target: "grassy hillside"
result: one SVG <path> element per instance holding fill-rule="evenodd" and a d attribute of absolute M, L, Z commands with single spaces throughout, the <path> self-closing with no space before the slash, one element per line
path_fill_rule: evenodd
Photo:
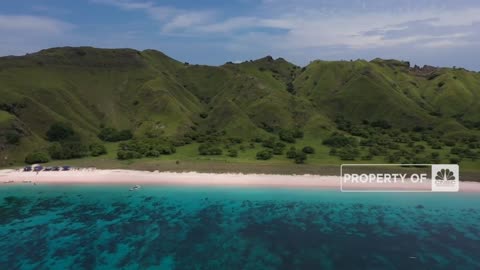
<path fill-rule="evenodd" d="M 149 50 L 78 48 L 65 47 L 49 49 L 19 57 L 0 57 L 0 166 L 9 166 L 23 163 L 27 155 L 38 152 L 46 153 L 49 159 L 56 159 L 52 145 L 72 148 L 72 140 L 85 146 L 72 151 L 82 152 L 81 157 L 93 154 L 92 145 L 107 144 L 108 154 L 93 159 L 109 160 L 118 165 L 117 157 L 149 163 L 170 160 L 189 161 L 202 159 L 243 163 L 272 164 L 276 166 L 297 163 L 336 165 L 344 162 L 407 163 L 459 163 L 467 169 L 480 169 L 480 74 L 462 69 L 423 67 L 410 67 L 409 63 L 395 60 L 315 61 L 304 67 L 299 67 L 281 58 L 266 57 L 237 64 L 229 63 L 216 67 L 181 63 L 157 51 Z M 100 140 L 98 134 L 106 128 L 111 128 L 133 134 L 114 147 Z M 70 139 L 53 140 L 46 135 L 56 122 L 69 125 L 74 134 Z M 288 153 L 292 147 L 296 149 L 289 160 Z M 313 147 L 314 151 L 302 149 L 307 146 Z"/>

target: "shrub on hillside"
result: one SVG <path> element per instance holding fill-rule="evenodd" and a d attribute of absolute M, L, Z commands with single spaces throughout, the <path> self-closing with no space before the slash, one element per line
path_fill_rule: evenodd
<path fill-rule="evenodd" d="M 275 147 L 274 149 L 273 147 L 272 153 L 275 155 L 282 155 L 283 153 L 284 148 L 282 147 Z"/>
<path fill-rule="evenodd" d="M 417 154 L 425 151 L 425 146 L 421 145 L 416 145 L 413 147 L 413 151 Z"/>
<path fill-rule="evenodd" d="M 145 154 L 146 157 L 152 157 L 150 158 L 160 157 L 161 153 L 157 150 L 148 150 Z"/>
<path fill-rule="evenodd" d="M 361 155 L 361 160 L 372 160 L 373 159 L 373 155 L 369 154 L 367 154 L 362 156 Z"/>
<path fill-rule="evenodd" d="M 201 144 L 198 148 L 198 151 L 200 155 L 222 155 L 222 149 L 215 145 L 210 143 L 203 143 L 205 144 Z"/>
<path fill-rule="evenodd" d="M 66 123 L 58 122 L 53 124 L 52 124 L 46 134 L 48 140 L 53 142 L 56 141 L 61 141 L 66 140 L 74 136 L 74 131 L 71 125 Z"/>
<path fill-rule="evenodd" d="M 227 141 L 228 142 L 232 144 L 241 144 L 243 141 L 243 139 L 238 137 L 230 137 L 226 139 Z"/>
<path fill-rule="evenodd" d="M 292 159 L 294 159 L 296 156 L 297 151 L 296 151 L 295 147 L 291 147 L 287 152 L 286 154 L 287 158 Z"/>
<path fill-rule="evenodd" d="M 455 140 L 451 139 L 444 139 L 441 141 L 445 144 L 444 145 L 451 147 L 455 146 L 456 144 Z"/>
<path fill-rule="evenodd" d="M 355 160 L 358 156 L 359 158 L 360 153 L 358 149 L 354 147 L 348 146 L 347 147 L 341 148 L 337 150 L 337 154 L 340 158 L 342 160 Z"/>
<path fill-rule="evenodd" d="M 134 152 L 139 153 L 141 157 L 149 155 L 152 156 L 153 151 L 158 151 L 162 155 L 169 155 L 175 153 L 176 149 L 172 142 L 162 138 L 145 138 L 141 139 L 136 139 L 131 141 L 119 143 L 119 151 L 130 151 Z"/>
<path fill-rule="evenodd" d="M 6 135 L 5 133 L 6 142 L 9 144 L 13 145 L 17 145 L 20 141 L 21 136 L 17 131 L 11 130 L 12 131 L 7 131 Z"/>
<path fill-rule="evenodd" d="M 377 120 L 379 121 L 375 121 L 371 123 L 372 128 L 373 127 L 376 127 L 384 129 L 390 129 L 392 127 L 391 124 L 390 124 L 385 120 Z"/>
<path fill-rule="evenodd" d="M 283 153 L 283 151 L 286 145 L 284 143 L 280 142 L 276 142 L 274 145 L 273 149 L 272 150 L 274 155 L 282 155 Z"/>
<path fill-rule="evenodd" d="M 257 160 L 268 160 L 272 158 L 273 156 L 273 152 L 270 150 L 263 150 L 259 152 L 257 152 L 256 157 Z"/>
<path fill-rule="evenodd" d="M 453 157 L 449 159 L 451 165 L 452 164 L 459 164 L 461 162 L 461 158 L 455 157 Z"/>
<path fill-rule="evenodd" d="M 286 89 L 289 93 L 293 94 L 295 93 L 295 89 L 293 84 L 292 82 L 288 82 L 287 85 Z"/>
<path fill-rule="evenodd" d="M 79 158 L 84 157 L 88 155 L 88 147 L 80 142 L 67 142 L 62 144 L 63 147 L 66 154 L 67 158 Z"/>
<path fill-rule="evenodd" d="M 304 136 L 304 132 L 302 130 L 298 129 L 294 129 L 292 132 L 294 138 L 298 138 L 296 139 L 303 138 Z"/>
<path fill-rule="evenodd" d="M 99 143 L 94 143 L 89 146 L 90 154 L 90 155 L 95 157 L 98 156 L 103 155 L 107 153 L 107 151 L 104 145 Z"/>
<path fill-rule="evenodd" d="M 311 154 L 315 153 L 315 149 L 313 147 L 309 146 L 305 146 L 302 150 L 302 152 L 306 153 L 307 154 Z"/>
<path fill-rule="evenodd" d="M 51 144 L 48 148 L 48 152 L 50 156 L 54 159 L 68 159 L 79 158 L 87 156 L 89 152 L 88 148 L 80 142 L 76 141 L 71 141 L 67 142 L 56 142 Z"/>
<path fill-rule="evenodd" d="M 301 151 L 298 151 L 295 156 L 294 160 L 296 164 L 304 164 L 307 159 L 307 154 Z"/>
<path fill-rule="evenodd" d="M 440 163 L 441 159 L 440 158 L 440 153 L 436 152 L 432 152 L 430 156 L 431 158 L 431 162 L 432 164 L 436 164 Z"/>
<path fill-rule="evenodd" d="M 115 142 L 129 140 L 133 138 L 133 133 L 129 130 L 123 130 L 119 131 L 113 128 L 107 128 L 109 127 L 105 128 L 102 128 L 99 134 L 98 133 L 98 138 L 102 140 L 103 141 L 111 142 Z"/>
<path fill-rule="evenodd" d="M 270 137 L 268 138 L 263 140 L 262 145 L 262 146 L 267 148 L 271 148 L 273 149 L 275 147 L 276 139 L 275 137 Z"/>
<path fill-rule="evenodd" d="M 348 137 L 344 135 L 336 133 L 334 133 L 328 138 L 323 141 L 323 144 L 326 145 L 333 147 L 340 147 L 351 146 L 353 147 L 358 145 L 358 143 L 356 139 L 352 137 Z"/>
<path fill-rule="evenodd" d="M 355 136 L 358 136 L 366 138 L 370 135 L 369 134 L 368 130 L 365 129 L 359 126 L 355 126 L 357 125 L 353 126 L 348 130 L 347 131 L 351 134 Z"/>
<path fill-rule="evenodd" d="M 36 152 L 28 154 L 25 158 L 25 163 L 30 164 L 41 163 L 45 163 L 49 161 L 49 155 L 43 152 Z"/>
<path fill-rule="evenodd" d="M 279 136 L 280 140 L 290 143 L 295 143 L 295 138 L 293 132 L 288 130 L 283 130 L 279 132 Z"/>
<path fill-rule="evenodd" d="M 238 157 L 238 151 L 234 149 L 229 149 L 228 152 L 228 156 L 231 157 Z"/>
<path fill-rule="evenodd" d="M 401 161 L 401 156 L 397 155 L 394 153 L 392 154 L 390 154 L 385 158 L 388 163 L 399 163 L 400 159 Z"/>
<path fill-rule="evenodd" d="M 135 151 L 123 150 L 119 150 L 117 153 L 117 158 L 120 160 L 125 160 L 141 158 L 142 156 L 143 155 Z"/>

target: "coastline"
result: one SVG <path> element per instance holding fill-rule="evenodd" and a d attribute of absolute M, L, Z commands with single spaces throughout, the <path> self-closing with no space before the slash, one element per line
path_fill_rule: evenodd
<path fill-rule="evenodd" d="M 180 172 L 169 172 L 126 170 L 117 169 L 107 170 L 97 170 L 81 169 L 83 170 L 61 171 L 43 171 L 39 173 L 31 172 L 25 172 L 17 170 L 0 170 L 0 185 L 24 184 L 47 185 L 78 185 L 85 184 L 90 185 L 101 184 L 124 185 L 167 185 L 190 186 L 223 186 L 256 187 L 301 188 L 307 188 L 330 189 L 340 191 L 340 177 L 333 175 L 314 175 L 310 174 L 296 175 L 262 174 L 222 173 Z M 412 190 L 428 192 L 429 183 L 426 183 L 422 186 L 411 184 L 400 184 L 389 184 L 389 189 L 393 189 L 401 191 L 408 191 Z M 460 181 L 460 192 L 480 192 L 480 183 L 476 182 Z M 386 186 L 376 184 L 374 185 L 369 185 L 368 188 L 381 190 Z M 353 185 L 349 187 L 362 189 L 362 187 Z"/>

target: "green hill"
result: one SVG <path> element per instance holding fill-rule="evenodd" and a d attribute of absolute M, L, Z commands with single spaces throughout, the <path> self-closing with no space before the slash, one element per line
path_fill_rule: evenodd
<path fill-rule="evenodd" d="M 28 154 L 34 152 L 47 152 L 52 143 L 47 137 L 47 132 L 54 123 L 67 123 L 75 133 L 75 140 L 85 145 L 101 142 L 97 134 L 105 127 L 131 131 L 135 142 L 156 139 L 171 143 L 177 148 L 169 158 L 148 143 L 154 159 L 200 160 L 203 156 L 197 148 L 206 143 L 222 149 L 222 154 L 207 154 L 209 159 L 226 160 L 233 162 L 257 162 L 257 152 L 264 150 L 274 152 L 271 162 L 291 162 L 284 155 L 290 147 L 313 146 L 317 151 L 308 154 L 308 164 L 338 164 L 345 160 L 362 162 L 412 162 L 417 161 L 460 162 L 469 168 L 480 168 L 480 141 L 480 74 L 462 69 L 423 67 L 411 67 L 408 62 L 378 59 L 370 61 L 314 61 L 302 68 L 281 59 L 274 59 L 270 56 L 238 64 L 228 63 L 221 66 L 206 66 L 181 63 L 157 51 L 152 50 L 138 51 L 130 49 L 99 49 L 87 47 L 49 49 L 19 57 L 0 57 L 0 166 L 7 166 L 23 163 Z M 106 143 L 109 152 L 108 158 L 115 161 L 118 143 Z M 269 147 L 267 140 L 272 137 L 285 145 L 279 148 Z M 339 137 L 353 138 L 352 143 L 337 145 L 328 141 L 343 140 Z M 287 137 L 296 132 L 304 134 L 291 140 Z M 119 147 L 130 151 L 128 140 Z"/>

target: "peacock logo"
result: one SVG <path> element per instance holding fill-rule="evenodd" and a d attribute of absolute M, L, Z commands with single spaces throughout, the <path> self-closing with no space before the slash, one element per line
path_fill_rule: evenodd
<path fill-rule="evenodd" d="M 440 165 L 432 165 L 432 191 L 459 191 L 459 169 L 458 165 L 452 164 L 442 164 L 444 165 L 438 164 Z"/>
<path fill-rule="evenodd" d="M 455 181 L 456 179 L 454 172 L 449 169 L 440 169 L 442 170 L 438 171 L 435 177 L 435 179 L 437 182 L 441 181 L 445 182 L 446 181 Z"/>

